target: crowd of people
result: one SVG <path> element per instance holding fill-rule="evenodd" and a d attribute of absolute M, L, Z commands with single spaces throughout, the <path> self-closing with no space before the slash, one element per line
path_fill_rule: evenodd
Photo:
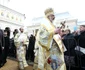
<path fill-rule="evenodd" d="M 57 27 L 57 23 L 56 22 L 56 26 L 53 22 L 55 18 L 54 12 L 52 8 L 47 8 L 49 9 L 46 9 L 44 13 L 45 13 L 45 18 L 41 21 L 41 25 L 38 32 L 36 37 L 35 50 L 34 49 L 35 53 L 34 68 L 34 70 L 85 70 L 85 60 L 84 62 L 85 56 L 85 42 L 84 44 L 85 38 L 85 24 L 81 24 L 80 27 L 80 28 L 77 32 L 77 30 L 73 32 L 71 32 L 71 31 L 68 26 L 68 28 L 63 28 L 66 26 Z"/>
<path fill-rule="evenodd" d="M 18 31 L 18 29 L 15 29 L 13 33 L 14 37 L 10 39 L 10 28 L 8 27 L 6 27 L 4 31 L 0 29 L 0 67 L 4 66 L 4 65 L 7 61 L 7 56 L 12 56 L 17 59 L 17 60 L 19 64 L 19 69 L 22 70 L 29 70 L 27 61 L 29 60 L 33 62 L 34 62 L 33 67 L 34 70 L 65 70 L 85 70 L 85 42 L 85 25 L 80 25 L 80 27 L 79 31 L 75 30 L 77 31 L 71 32 L 72 31 L 68 28 L 63 30 L 61 27 L 58 27 L 54 26 L 53 22 L 55 18 L 53 9 L 51 8 L 45 10 L 45 14 L 46 18 L 42 19 L 45 21 L 43 22 L 42 20 L 42 23 L 37 33 L 36 37 L 32 35 L 30 35 L 30 37 L 25 33 L 23 28 L 21 27 L 19 30 L 21 31 Z"/>
<path fill-rule="evenodd" d="M 19 38 L 18 34 L 19 36 L 20 34 L 21 38 L 25 39 L 26 38 L 27 39 L 27 43 L 24 44 L 25 48 L 24 47 L 25 51 L 24 58 L 25 56 L 26 60 L 29 60 L 33 62 L 34 60 L 34 50 L 33 52 L 35 41 L 35 35 L 34 37 L 32 33 L 29 37 L 24 33 L 24 29 L 22 27 L 18 30 L 19 29 L 15 29 L 13 32 L 13 36 L 11 39 L 10 36 L 11 31 L 9 27 L 6 27 L 5 30 L 0 29 L 0 67 L 1 67 L 5 66 L 3 65 L 6 64 L 7 60 L 7 57 L 11 58 L 9 57 L 13 58 L 17 58 L 19 62 L 19 59 L 24 56 L 19 56 L 18 58 L 19 53 L 21 55 L 20 53 L 22 53 L 22 49 L 21 51 L 17 45 L 17 44 L 16 40 Z M 24 36 L 25 34 L 25 38 Z"/>

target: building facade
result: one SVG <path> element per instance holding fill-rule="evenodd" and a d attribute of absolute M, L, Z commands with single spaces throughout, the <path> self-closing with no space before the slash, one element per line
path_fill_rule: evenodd
<path fill-rule="evenodd" d="M 65 12 L 61 13 L 55 14 L 55 22 L 54 22 L 56 25 L 56 27 L 60 27 L 62 22 L 63 23 L 67 26 L 65 27 L 71 29 L 72 33 L 74 31 L 74 27 L 77 26 L 77 19 L 73 17 L 67 12 Z M 39 18 L 34 18 L 32 21 L 32 26 L 27 26 L 29 32 L 30 30 L 33 31 L 33 34 L 36 35 L 36 33 L 39 28 L 41 22 L 44 17 L 37 17 Z"/>
<path fill-rule="evenodd" d="M 0 28 L 4 30 L 6 26 L 7 27 L 11 27 L 10 28 L 12 32 L 14 29 L 19 29 L 19 28 L 24 26 L 25 15 L 18 12 L 7 7 L 2 5 L 0 5 Z"/>

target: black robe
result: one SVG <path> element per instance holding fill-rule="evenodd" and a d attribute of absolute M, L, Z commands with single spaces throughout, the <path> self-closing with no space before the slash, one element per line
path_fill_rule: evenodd
<path fill-rule="evenodd" d="M 4 47 L 4 37 L 3 32 L 0 28 L 0 67 L 3 61 L 3 57 L 2 59 L 3 56 L 2 54 L 3 52 L 2 47 Z"/>

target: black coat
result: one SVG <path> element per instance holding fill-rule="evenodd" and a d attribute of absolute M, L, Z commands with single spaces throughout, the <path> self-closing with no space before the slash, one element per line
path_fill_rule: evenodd
<path fill-rule="evenodd" d="M 74 50 L 77 44 L 75 39 L 73 35 L 72 34 L 69 34 L 65 35 L 65 36 L 63 40 L 63 42 L 67 50 L 67 51 L 71 51 Z"/>
<path fill-rule="evenodd" d="M 85 31 L 81 32 L 81 34 L 77 36 L 75 36 L 75 38 L 77 41 L 78 46 L 83 47 L 81 48 L 85 48 Z"/>
<path fill-rule="evenodd" d="M 75 36 L 75 38 L 77 41 L 78 46 L 84 48 L 85 48 L 85 31 L 82 31 L 80 34 L 80 35 Z M 80 60 L 81 66 L 80 65 L 81 69 L 79 70 L 85 70 L 85 54 L 83 53 L 84 54 L 80 56 Z M 80 51 L 80 50 L 79 49 L 79 51 Z"/>
<path fill-rule="evenodd" d="M 7 36 L 8 37 L 4 37 L 5 44 L 4 49 L 4 50 L 8 52 L 8 51 L 10 44 L 10 38 Z"/>
<path fill-rule="evenodd" d="M 2 47 L 4 47 L 4 37 L 3 32 L 0 28 L 0 56 L 2 53 Z"/>
<path fill-rule="evenodd" d="M 65 48 L 66 46 L 67 51 L 64 52 L 65 57 L 64 55 L 65 59 L 65 61 L 67 68 L 67 70 L 69 70 L 70 67 L 70 70 L 81 70 L 79 68 L 80 64 L 79 61 L 80 63 L 80 58 L 78 57 L 80 57 L 82 53 L 79 51 L 75 50 L 76 45 L 77 47 L 77 42 L 75 38 L 72 34 L 67 34 L 64 38 L 63 43 L 64 41 Z"/>
<path fill-rule="evenodd" d="M 4 50 L 2 55 L 3 63 L 6 63 L 7 55 L 8 57 L 9 47 L 10 43 L 9 38 L 7 35 L 5 38 L 4 36 L 5 47 L 4 45 Z"/>

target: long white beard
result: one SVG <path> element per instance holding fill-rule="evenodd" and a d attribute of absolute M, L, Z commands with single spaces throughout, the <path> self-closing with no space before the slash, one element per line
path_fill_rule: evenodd
<path fill-rule="evenodd" d="M 56 19 L 55 21 L 54 19 L 53 24 L 56 28 L 57 26 Z"/>

